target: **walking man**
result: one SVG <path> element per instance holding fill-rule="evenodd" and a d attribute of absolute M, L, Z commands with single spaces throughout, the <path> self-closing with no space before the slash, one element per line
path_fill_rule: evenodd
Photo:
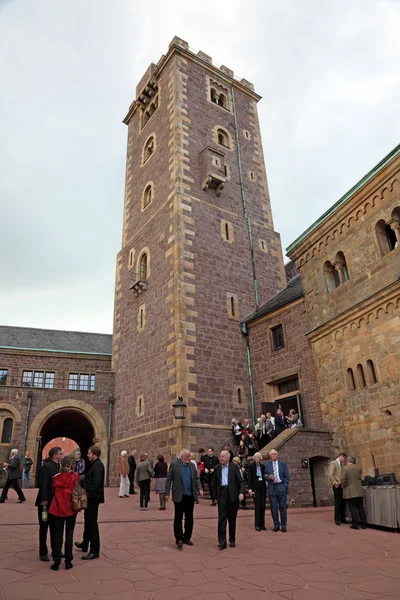
<path fill-rule="evenodd" d="M 289 473 L 287 463 L 278 459 L 278 452 L 272 449 L 269 455 L 271 461 L 266 466 L 266 471 L 268 475 L 268 492 L 272 517 L 274 524 L 273 532 L 277 532 L 280 528 L 284 534 L 287 530 L 287 497 L 289 481 Z"/>
<path fill-rule="evenodd" d="M 207 450 L 207 455 L 205 455 L 203 460 L 204 466 L 205 480 L 209 488 L 212 502 L 211 503 L 211 507 L 216 505 L 212 482 L 213 482 L 214 472 L 215 467 L 219 464 L 218 458 L 214 454 L 214 448 L 210 447 Z"/>
<path fill-rule="evenodd" d="M 334 523 L 339 526 L 343 523 L 346 523 L 345 512 L 345 501 L 343 498 L 343 491 L 341 482 L 342 468 L 347 459 L 347 455 L 343 451 L 335 460 L 330 463 L 329 469 L 329 473 L 334 495 Z"/>
<path fill-rule="evenodd" d="M 0 499 L 0 503 L 4 503 L 8 493 L 9 488 L 12 487 L 16 492 L 19 498 L 18 503 L 21 503 L 27 501 L 21 489 L 19 484 L 19 480 L 21 476 L 21 472 L 20 461 L 18 454 L 18 449 L 12 449 L 10 455 L 10 462 L 8 463 L 4 462 L 3 465 L 7 472 L 7 479 L 4 485 L 2 493 Z"/>
<path fill-rule="evenodd" d="M 227 547 L 226 534 L 227 521 L 229 525 L 229 541 L 230 547 L 236 547 L 236 521 L 239 504 L 244 499 L 245 487 L 245 483 L 237 465 L 230 461 L 230 453 L 226 450 L 221 450 L 219 460 L 220 464 L 215 467 L 213 480 L 214 494 L 217 500 L 218 508 L 218 547 L 221 551 Z"/>
<path fill-rule="evenodd" d="M 358 530 L 361 525 L 362 530 L 367 528 L 367 520 L 363 504 L 362 470 L 359 466 L 356 465 L 356 459 L 350 455 L 347 460 L 347 465 L 342 467 L 341 480 L 341 486 L 343 490 L 343 497 L 347 502 L 351 513 L 352 523 L 350 527 Z"/>
<path fill-rule="evenodd" d="M 130 485 L 129 490 L 129 494 L 137 494 L 134 490 L 134 483 L 136 468 L 136 456 L 137 452 L 136 450 L 132 450 L 131 454 L 128 459 L 129 469 L 129 474 L 128 474 Z"/>
<path fill-rule="evenodd" d="M 174 517 L 174 527 L 175 543 L 180 550 L 184 544 L 192 546 L 193 542 L 191 540 L 193 530 L 194 518 L 193 520 L 194 503 L 198 504 L 198 495 L 202 496 L 203 492 L 198 475 L 197 470 L 191 461 L 191 452 L 187 449 L 182 449 L 179 456 L 178 460 L 171 463 L 167 477 L 165 487 L 165 499 L 169 500 L 170 489 L 172 484 L 172 498 L 175 510 Z M 184 532 L 182 524 L 183 516 L 185 520 Z"/>
<path fill-rule="evenodd" d="M 90 560 L 99 558 L 100 552 L 100 540 L 98 522 L 98 514 L 99 504 L 104 502 L 104 476 L 105 472 L 103 462 L 100 460 L 101 450 L 98 446 L 91 446 L 88 451 L 88 459 L 90 463 L 90 467 L 82 484 L 87 493 L 88 506 L 84 512 L 84 530 L 82 542 L 75 542 L 75 546 L 89 554 L 82 556 L 82 560 Z"/>
<path fill-rule="evenodd" d="M 62 455 L 62 451 L 60 447 L 54 447 L 50 449 L 48 458 L 43 463 L 39 471 L 39 489 L 36 500 L 35 505 L 38 509 L 39 533 L 39 552 L 40 560 L 47 562 L 49 561 L 47 542 L 47 533 L 50 528 L 50 545 L 53 554 L 55 547 L 55 539 L 56 531 L 54 517 L 49 510 L 54 494 L 52 486 L 52 477 L 59 472 L 59 464 Z"/>
<path fill-rule="evenodd" d="M 29 488 L 33 488 L 33 485 L 31 477 L 30 472 L 33 462 L 31 458 L 30 457 L 30 452 L 26 450 L 22 463 L 22 488 L 24 489 L 26 479 L 28 482 Z"/>

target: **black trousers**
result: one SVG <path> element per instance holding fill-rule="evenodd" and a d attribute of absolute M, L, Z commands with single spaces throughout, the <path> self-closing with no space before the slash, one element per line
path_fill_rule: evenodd
<path fill-rule="evenodd" d="M 84 550 L 88 549 L 90 553 L 99 554 L 100 552 L 100 539 L 98 523 L 98 517 L 99 501 L 95 498 L 88 498 L 88 505 L 84 513 L 84 529 L 82 546 Z"/>
<path fill-rule="evenodd" d="M 334 517 L 335 521 L 340 520 L 341 522 L 345 522 L 345 513 L 346 503 L 343 497 L 343 491 L 341 486 L 337 487 L 333 486 L 334 500 Z"/>
<path fill-rule="evenodd" d="M 174 516 L 174 533 L 176 541 L 189 541 L 192 536 L 194 521 L 193 515 L 194 509 L 194 500 L 193 496 L 183 495 L 181 502 L 174 502 L 175 511 Z M 183 529 L 183 516 L 184 518 L 184 532 Z"/>
<path fill-rule="evenodd" d="M 150 497 L 150 487 L 151 483 L 150 479 L 146 480 L 143 480 L 139 482 L 140 492 L 140 505 L 141 509 L 143 507 L 147 508 Z"/>
<path fill-rule="evenodd" d="M 72 562 L 73 558 L 73 536 L 77 514 L 66 517 L 54 517 L 55 531 L 55 538 L 54 543 L 53 558 L 55 562 L 60 562 L 61 558 L 64 530 L 64 524 L 65 526 L 65 562 L 68 563 Z"/>
<path fill-rule="evenodd" d="M 363 497 L 355 497 L 347 500 L 347 501 L 351 515 L 352 520 L 352 524 L 357 526 L 367 524 L 367 519 L 363 504 Z"/>
<path fill-rule="evenodd" d="M 0 502 L 4 502 L 7 497 L 8 491 L 12 487 L 16 492 L 20 500 L 24 500 L 26 499 L 20 487 L 18 479 L 13 479 L 11 480 L 7 479 L 4 485 L 2 493 L 0 498 Z"/>
<path fill-rule="evenodd" d="M 135 472 L 131 473 L 129 473 L 128 476 L 130 483 L 129 494 L 133 494 L 134 492 L 134 484 Z"/>
<path fill-rule="evenodd" d="M 255 495 L 254 501 L 255 513 L 255 527 L 258 528 L 265 527 L 265 519 L 266 497 L 266 488 L 264 482 L 261 488 L 261 485 L 259 490 L 257 487 L 254 491 Z"/>
<path fill-rule="evenodd" d="M 221 495 L 218 504 L 218 540 L 219 544 L 226 544 L 226 526 L 228 520 L 229 530 L 229 542 L 235 542 L 236 538 L 236 521 L 239 504 L 238 502 L 233 503 L 229 496 L 228 487 L 221 487 Z"/>
<path fill-rule="evenodd" d="M 42 506 L 38 506 L 39 537 L 39 555 L 44 556 L 48 555 L 47 538 L 48 531 L 50 530 L 50 545 L 52 553 L 54 555 L 55 547 L 55 537 L 56 533 L 54 516 L 48 512 L 48 521 L 42 521 Z"/>
<path fill-rule="evenodd" d="M 212 502 L 215 502 L 216 499 L 212 484 L 214 473 L 207 473 L 209 474 L 205 474 L 205 482 L 207 483 L 209 490 Z"/>

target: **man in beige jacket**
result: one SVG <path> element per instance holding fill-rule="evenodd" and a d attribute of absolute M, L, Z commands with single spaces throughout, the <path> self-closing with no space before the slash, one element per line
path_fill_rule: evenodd
<path fill-rule="evenodd" d="M 335 460 L 330 463 L 329 469 L 329 473 L 334 495 L 334 518 L 335 524 L 340 526 L 342 523 L 346 523 L 345 510 L 346 505 L 343 496 L 341 481 L 342 468 L 347 459 L 347 455 L 342 452 Z"/>
<path fill-rule="evenodd" d="M 347 502 L 351 513 L 352 521 L 351 528 L 359 530 L 360 525 L 362 529 L 367 529 L 367 520 L 363 504 L 362 468 L 356 465 L 356 459 L 350 455 L 347 460 L 347 465 L 343 467 L 341 475 L 341 481 L 343 492 L 343 497 Z"/>

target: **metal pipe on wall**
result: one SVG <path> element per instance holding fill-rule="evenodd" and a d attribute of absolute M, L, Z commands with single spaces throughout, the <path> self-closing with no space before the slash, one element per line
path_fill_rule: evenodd
<path fill-rule="evenodd" d="M 32 391 L 29 391 L 27 395 L 28 401 L 27 410 L 25 420 L 25 422 L 23 444 L 22 458 L 25 456 L 27 440 L 29 422 L 31 410 L 32 401 L 33 395 Z"/>
<path fill-rule="evenodd" d="M 115 400 L 112 393 L 110 393 L 109 398 L 109 403 L 108 424 L 108 428 L 107 451 L 107 458 L 106 481 L 106 486 L 109 487 L 110 485 L 110 473 L 111 451 L 111 443 L 112 423 L 113 409 L 115 402 Z"/>

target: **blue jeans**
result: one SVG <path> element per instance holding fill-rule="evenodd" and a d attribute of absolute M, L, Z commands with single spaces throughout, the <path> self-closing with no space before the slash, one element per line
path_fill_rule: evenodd
<path fill-rule="evenodd" d="M 272 490 L 269 494 L 270 506 L 273 522 L 275 527 L 282 527 L 286 528 L 287 524 L 287 505 L 286 500 L 287 492 L 285 486 L 282 484 L 273 484 Z M 278 508 L 279 508 L 280 518 L 280 523 L 279 520 Z"/>
<path fill-rule="evenodd" d="M 22 474 L 22 488 L 26 487 L 25 486 L 25 480 L 27 479 L 29 487 L 33 489 L 33 485 L 31 477 L 30 471 L 25 471 L 27 470 L 23 469 Z"/>

